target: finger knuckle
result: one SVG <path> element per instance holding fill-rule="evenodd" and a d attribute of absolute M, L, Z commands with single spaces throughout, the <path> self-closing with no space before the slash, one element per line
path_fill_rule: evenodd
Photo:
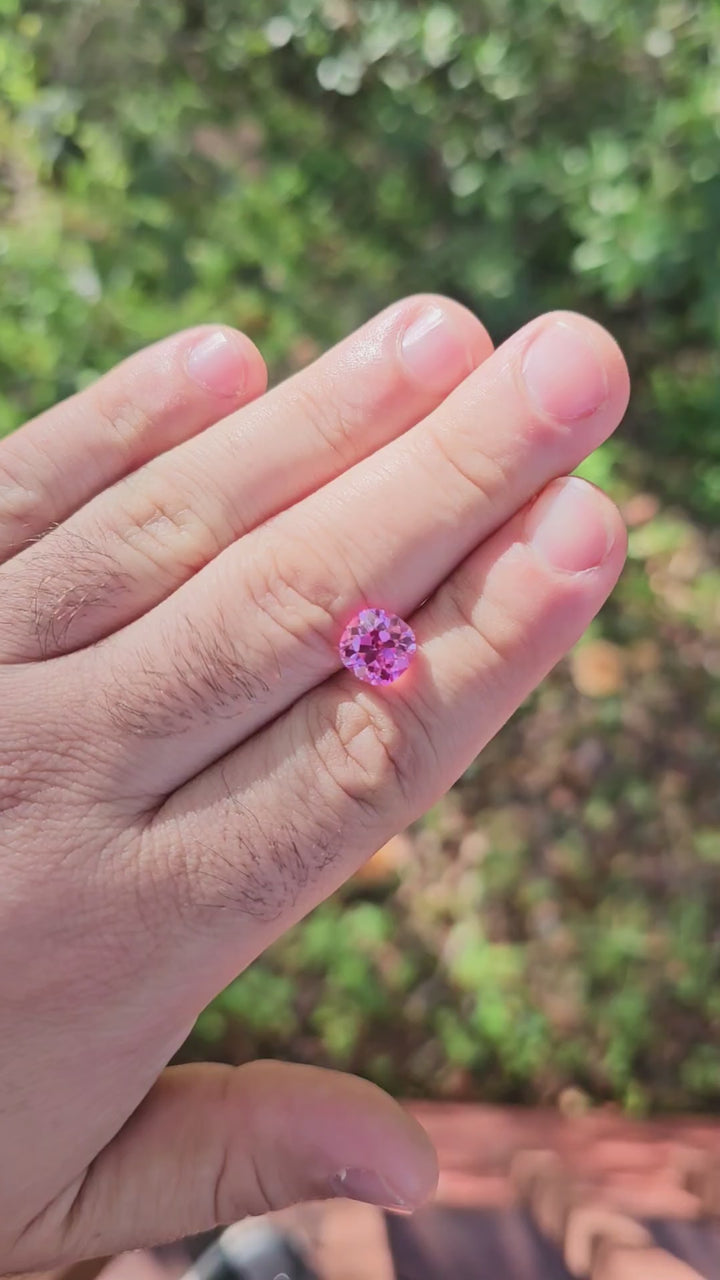
<path fill-rule="evenodd" d="M 420 763 L 417 735 L 408 731 L 408 719 L 397 715 L 373 695 L 362 693 L 353 698 L 321 693 L 310 705 L 308 730 L 323 773 L 335 791 L 335 805 L 344 810 L 349 805 L 372 823 L 399 802 L 406 802 L 414 791 Z"/>
<path fill-rule="evenodd" d="M 46 495 L 37 475 L 23 475 L 25 469 L 13 460 L 9 447 L 9 442 L 5 442 L 4 450 L 0 458 L 0 522 L 2 526 L 4 543 L 12 551 L 20 550 L 28 541 L 28 530 L 32 525 L 37 512 L 42 509 Z"/>
<path fill-rule="evenodd" d="M 217 1079 L 219 1111 L 228 1118 L 220 1145 L 212 1187 L 212 1208 L 215 1224 L 220 1225 L 235 1222 L 248 1215 L 260 1216 L 281 1208 L 287 1197 L 283 1195 L 276 1159 L 266 1168 L 267 1147 L 263 1142 L 263 1122 L 269 1119 L 263 1108 L 264 1080 L 269 1064 L 259 1060 L 234 1069 L 229 1067 L 219 1069 Z M 244 1176 L 238 1176 L 238 1152 L 232 1141 L 232 1118 L 247 1110 L 248 1101 L 254 1104 L 252 1116 L 245 1116 L 250 1132 L 248 1141 L 239 1157 L 246 1165 Z"/>
<path fill-rule="evenodd" d="M 335 458 L 343 470 L 356 460 L 357 452 L 357 433 L 367 421 L 368 403 L 355 401 L 346 385 L 343 389 L 333 385 L 328 386 L 325 378 L 312 381 L 306 377 L 300 377 L 293 389 L 291 409 L 309 424 L 320 438 L 323 445 Z"/>
<path fill-rule="evenodd" d="M 472 665 L 482 671 L 497 684 L 502 683 L 505 678 L 512 679 L 511 658 L 517 652 L 520 624 L 512 609 L 493 591 L 479 592 L 477 583 L 468 576 L 458 574 L 448 580 L 443 589 L 441 603 L 443 614 L 447 619 L 447 628 L 459 634 L 464 632 L 470 639 Z"/>
<path fill-rule="evenodd" d="M 490 507 L 498 493 L 506 493 L 511 480 L 508 467 L 500 460 L 479 446 L 476 422 L 473 417 L 472 424 L 464 429 L 462 420 L 453 420 L 451 432 L 439 426 L 428 433 L 430 452 L 430 464 L 433 476 L 450 471 L 464 488 L 471 487 L 484 505 Z"/>
<path fill-rule="evenodd" d="M 337 619 L 346 608 L 346 599 L 340 584 L 344 574 L 326 564 L 321 554 L 308 538 L 299 533 L 290 540 L 287 536 L 277 539 L 272 534 L 265 539 L 258 555 L 248 559 L 247 590 L 253 605 L 262 619 L 261 626 L 271 640 L 276 635 L 292 641 L 295 649 L 294 663 L 301 657 L 302 649 L 322 659 L 324 666 L 338 664 L 334 637 L 337 631 Z M 302 647 L 298 653 L 298 641 Z"/>
<path fill-rule="evenodd" d="M 166 475 L 157 484 L 152 471 L 148 468 L 126 479 L 118 488 L 116 534 L 124 548 L 128 548 L 153 570 L 154 576 L 159 571 L 170 579 L 170 586 L 193 575 L 218 555 L 230 539 L 202 514 L 202 500 L 193 496 L 188 482 L 183 479 L 176 481 Z"/>
<path fill-rule="evenodd" d="M 93 415 L 106 439 L 117 444 L 122 453 L 132 453 L 137 442 L 150 432 L 153 426 L 153 416 L 140 404 L 120 390 L 115 379 L 107 381 L 101 379 L 91 392 L 93 403 Z"/>

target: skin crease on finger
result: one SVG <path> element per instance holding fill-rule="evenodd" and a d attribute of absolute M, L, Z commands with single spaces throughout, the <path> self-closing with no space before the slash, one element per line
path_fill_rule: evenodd
<path fill-rule="evenodd" d="M 410 672 L 388 691 L 370 691 L 330 662 L 294 685 L 292 660 L 281 674 L 289 688 L 248 737 L 232 716 L 201 728 L 193 721 L 179 742 L 111 728 L 100 693 L 111 686 L 150 721 L 178 671 L 168 631 L 154 651 L 141 645 L 142 664 L 108 670 L 133 628 L 77 654 L 1 669 L 6 715 L 0 762 L 0 819 L 3 825 L 4 888 L 0 900 L 0 1041 L 13 1049 L 0 1059 L 0 1259 L 4 1270 L 37 1270 L 65 1259 L 130 1248 L 313 1195 L 351 1194 L 395 1207 L 414 1207 L 432 1192 L 436 1168 L 423 1136 L 390 1100 L 364 1084 L 288 1066 L 162 1070 L 186 1036 L 199 1010 L 247 961 L 444 791 L 582 631 L 608 594 L 621 568 L 625 544 L 619 516 L 608 501 L 581 481 L 555 481 L 540 472 L 521 480 L 526 438 L 512 436 L 510 410 L 529 394 L 546 405 L 531 433 L 533 446 L 573 440 L 580 455 L 593 447 L 622 417 L 627 383 L 619 355 L 604 335 L 606 387 L 583 378 L 548 376 L 549 356 L 533 365 L 526 333 L 519 362 L 501 357 L 481 399 L 485 424 L 506 420 L 507 434 L 494 436 L 506 468 L 502 494 L 457 467 L 449 471 L 472 512 L 490 494 L 483 521 L 447 559 L 432 559 L 430 577 L 403 585 L 420 648 Z M 477 372 L 447 400 L 447 416 L 432 427 L 443 446 L 472 439 Z M 441 451 L 425 455 L 410 437 L 404 443 L 410 459 L 427 458 L 442 490 Z M 170 798 L 155 780 L 168 763 L 185 771 Z M 360 463 L 367 493 L 391 476 L 378 458 L 376 479 L 370 462 Z M 209 594 L 192 618 L 191 641 L 215 615 Z M 130 782 L 132 764 L 155 802 L 141 806 Z M 385 501 L 379 513 L 396 530 L 402 512 Z M 207 688 L 218 675 L 212 649 L 205 649 Z M 238 579 L 223 573 L 207 579 L 218 589 Z M 498 399 L 508 376 L 519 398 Z M 606 408 L 587 412 L 599 389 Z M 547 417 L 570 417 L 558 433 Z M 238 622 L 227 612 L 230 638 Z M 564 453 L 549 470 L 563 469 Z"/>

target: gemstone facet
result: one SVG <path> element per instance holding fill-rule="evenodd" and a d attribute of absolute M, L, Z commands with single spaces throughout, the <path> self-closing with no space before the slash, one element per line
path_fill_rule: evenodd
<path fill-rule="evenodd" d="M 394 682 L 408 667 L 417 647 L 414 633 L 407 623 L 398 616 L 377 608 L 365 608 L 349 622 L 342 635 L 339 646 L 340 657 L 344 665 L 359 679 L 376 686 L 384 685 Z"/>

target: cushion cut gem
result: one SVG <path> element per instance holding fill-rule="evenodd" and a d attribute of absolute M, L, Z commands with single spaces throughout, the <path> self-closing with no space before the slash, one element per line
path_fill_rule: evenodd
<path fill-rule="evenodd" d="M 376 686 L 390 684 L 405 672 L 417 647 L 414 633 L 408 624 L 398 616 L 376 608 L 368 608 L 363 610 L 346 626 L 340 641 L 339 650 L 342 663 L 359 679 Z"/>

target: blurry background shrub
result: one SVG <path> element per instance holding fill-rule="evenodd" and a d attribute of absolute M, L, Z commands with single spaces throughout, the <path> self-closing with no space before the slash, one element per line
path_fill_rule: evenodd
<path fill-rule="evenodd" d="M 670 0 L 470 0 L 449 4 L 389 0 L 0 0 L 0 431 L 81 386 L 133 348 L 186 324 L 218 318 L 248 330 L 280 377 L 402 293 L 430 289 L 450 293 L 480 313 L 497 340 L 543 308 L 573 306 L 609 324 L 625 347 L 636 383 L 627 426 L 583 470 L 621 500 L 632 528 L 630 565 L 616 596 L 590 635 L 444 802 L 336 899 L 295 930 L 204 1013 L 188 1052 L 276 1052 L 358 1068 L 394 1088 L 521 1099 L 559 1097 L 570 1087 L 633 1106 L 703 1106 L 720 1100 L 720 829 L 717 770 L 720 723 L 720 582 L 714 526 L 720 506 L 720 18 L 717 5 Z"/>

